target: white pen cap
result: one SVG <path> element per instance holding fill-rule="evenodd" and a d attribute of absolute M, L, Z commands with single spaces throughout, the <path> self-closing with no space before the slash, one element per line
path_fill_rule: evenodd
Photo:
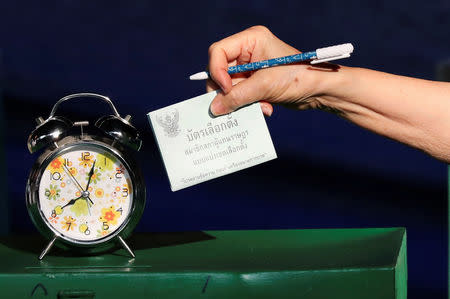
<path fill-rule="evenodd" d="M 349 57 L 352 52 L 353 52 L 354 48 L 352 44 L 350 43 L 346 43 L 339 45 L 333 46 L 317 49 L 316 52 L 317 59 L 311 61 L 311 64 L 315 64 L 323 62 Z"/>
<path fill-rule="evenodd" d="M 205 80 L 209 78 L 209 76 L 207 72 L 203 71 L 204 72 L 201 72 L 194 74 L 189 77 L 190 80 Z"/>

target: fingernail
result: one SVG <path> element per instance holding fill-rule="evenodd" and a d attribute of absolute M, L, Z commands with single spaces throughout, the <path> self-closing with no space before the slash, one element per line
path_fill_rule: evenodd
<path fill-rule="evenodd" d="M 261 109 L 265 115 L 270 117 L 271 116 L 273 111 L 272 110 L 271 108 L 266 105 L 261 105 Z"/>
<path fill-rule="evenodd" d="M 210 107 L 210 111 L 213 116 L 218 116 L 226 113 L 226 111 L 224 105 L 223 106 L 222 101 L 216 100 L 215 100 L 211 103 Z"/>

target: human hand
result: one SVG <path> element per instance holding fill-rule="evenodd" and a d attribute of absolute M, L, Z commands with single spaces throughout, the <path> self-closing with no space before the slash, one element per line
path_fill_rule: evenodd
<path fill-rule="evenodd" d="M 298 109 L 304 109 L 312 107 L 321 107 L 320 102 L 316 96 L 323 94 L 325 88 L 320 72 L 313 71 L 323 68 L 321 66 L 313 67 L 306 63 L 295 64 L 263 69 L 253 72 L 237 74 L 232 77 L 227 73 L 228 66 L 242 64 L 300 53 L 301 52 L 280 40 L 265 27 L 261 26 L 255 26 L 233 35 L 211 45 L 209 49 L 209 71 L 212 80 L 207 80 L 207 91 L 211 91 L 219 88 L 223 91 L 217 95 L 211 105 L 211 112 L 215 115 L 222 115 L 233 111 L 245 105 L 258 101 L 260 102 L 263 113 L 269 117 L 273 111 L 271 103 L 280 104 Z M 324 68 L 329 72 L 331 64 Z"/>
<path fill-rule="evenodd" d="M 210 110 L 215 115 L 227 114 L 245 105 L 259 101 L 264 114 L 270 116 L 274 110 L 271 104 L 280 104 L 298 109 L 316 108 L 337 113 L 342 117 L 360 126 L 423 151 L 442 161 L 450 163 L 450 121 L 449 117 L 450 105 L 448 98 L 450 91 L 450 83 L 430 81 L 395 75 L 362 68 L 348 67 L 325 63 L 312 66 L 308 63 L 292 64 L 257 70 L 251 73 L 237 74 L 230 77 L 226 70 L 230 66 L 296 54 L 298 50 L 281 41 L 263 26 L 255 26 L 212 44 L 209 50 L 209 72 L 212 79 L 207 82 L 208 92 L 219 88 L 223 91 L 217 95 L 211 104 Z"/>

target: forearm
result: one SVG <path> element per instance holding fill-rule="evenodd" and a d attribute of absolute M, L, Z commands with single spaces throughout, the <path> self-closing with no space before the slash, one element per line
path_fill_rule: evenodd
<path fill-rule="evenodd" d="M 359 125 L 377 133 L 399 141 L 422 150 L 437 158 L 447 162 L 450 162 L 450 83 L 436 82 L 394 75 L 365 69 L 341 67 L 337 72 L 324 73 L 327 82 L 323 95 L 317 98 L 320 104 L 337 111 L 345 118 Z"/>

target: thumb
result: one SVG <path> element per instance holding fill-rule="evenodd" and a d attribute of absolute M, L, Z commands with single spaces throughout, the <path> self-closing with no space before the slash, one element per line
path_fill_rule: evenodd
<path fill-rule="evenodd" d="M 247 79 L 242 81 L 234 86 L 232 87 L 231 91 L 226 94 L 219 92 L 212 102 L 210 108 L 211 113 L 215 116 L 217 116 L 229 113 L 241 107 L 264 99 L 265 89 L 263 88 L 264 84 L 261 84 L 261 80 L 258 80 L 254 74 Z"/>

